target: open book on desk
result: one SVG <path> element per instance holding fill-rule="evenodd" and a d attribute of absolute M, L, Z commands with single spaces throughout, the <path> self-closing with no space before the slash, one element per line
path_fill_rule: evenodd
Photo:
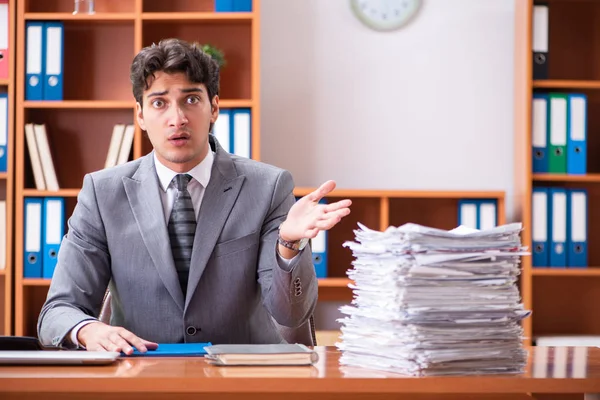
<path fill-rule="evenodd" d="M 241 345 L 231 344 L 220 344 L 206 347 L 207 354 L 205 357 L 211 364 L 223 366 L 233 366 L 266 365 L 275 366 L 292 365 L 296 366 L 303 365 L 311 365 L 318 361 L 318 353 L 301 344 L 245 344 Z"/>

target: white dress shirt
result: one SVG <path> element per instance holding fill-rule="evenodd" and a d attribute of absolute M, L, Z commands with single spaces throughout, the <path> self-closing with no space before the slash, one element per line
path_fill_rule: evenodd
<path fill-rule="evenodd" d="M 199 212 L 206 188 L 210 180 L 211 172 L 214 159 L 214 151 L 209 151 L 203 161 L 186 173 L 193 177 L 189 182 L 187 188 L 191 196 L 196 217 L 198 221 Z M 177 194 L 177 186 L 172 180 L 178 173 L 168 168 L 159 161 L 155 152 L 154 156 L 155 167 L 161 190 L 159 191 L 161 197 L 166 224 L 168 225 L 170 216 Z M 80 348 L 77 338 L 78 331 L 85 325 L 96 321 L 94 320 L 87 320 L 81 322 L 72 329 L 68 339 L 76 346 Z M 289 267 L 289 263 L 299 255 L 291 259 L 285 259 L 276 251 L 278 261 L 281 268 L 286 269 Z"/>
<path fill-rule="evenodd" d="M 212 166 L 214 158 L 214 152 L 209 151 L 203 161 L 186 173 L 193 177 L 189 182 L 187 188 L 190 194 L 193 204 L 197 221 L 198 219 L 200 207 L 205 191 L 210 179 Z M 160 186 L 162 189 L 160 192 L 166 224 L 168 225 L 169 219 L 177 194 L 177 188 L 173 179 L 178 173 L 171 170 L 162 164 L 154 154 L 155 167 Z"/>

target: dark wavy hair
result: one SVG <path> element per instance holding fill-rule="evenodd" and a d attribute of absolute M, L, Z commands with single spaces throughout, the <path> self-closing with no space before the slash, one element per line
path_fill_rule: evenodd
<path fill-rule="evenodd" d="M 219 92 L 219 65 L 211 56 L 202 51 L 200 44 L 187 42 L 176 38 L 161 40 L 158 44 L 153 44 L 142 49 L 134 58 L 130 70 L 130 77 L 134 98 L 142 107 L 143 103 L 143 91 L 148 89 L 151 85 L 156 72 L 162 71 L 166 73 L 184 72 L 191 82 L 202 84 L 206 86 L 210 102 Z"/>

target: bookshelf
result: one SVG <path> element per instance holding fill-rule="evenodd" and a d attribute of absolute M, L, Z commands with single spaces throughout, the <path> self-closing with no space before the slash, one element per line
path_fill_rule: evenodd
<path fill-rule="evenodd" d="M 8 78 L 0 79 L 0 92 L 8 95 L 8 120 L 7 143 L 7 172 L 0 173 L 0 200 L 6 201 L 5 230 L 0 240 L 4 240 L 5 252 L 4 269 L 0 268 L 0 335 L 12 335 L 13 299 L 13 259 L 12 255 L 13 243 L 13 202 L 14 174 L 13 170 L 14 150 L 14 133 L 15 87 L 14 83 L 15 69 L 14 57 L 15 41 L 16 1 L 10 0 L 8 4 L 9 54 L 9 61 Z"/>
<path fill-rule="evenodd" d="M 25 135 L 16 135 L 15 194 L 15 245 L 14 285 L 15 335 L 37 336 L 36 325 L 39 312 L 45 300 L 50 281 L 42 278 L 23 278 L 24 228 L 24 198 L 58 196 L 66 198 L 66 219 L 71 215 L 85 174 L 103 168 L 113 128 L 116 123 L 135 124 L 136 128 L 130 159 L 136 159 L 150 152 L 152 148 L 147 136 L 136 126 L 135 105 L 129 80 L 129 66 L 136 53 L 144 47 L 167 37 L 175 37 L 204 44 L 209 43 L 223 50 L 228 63 L 221 71 L 220 108 L 250 108 L 252 117 L 252 157 L 260 161 L 260 0 L 253 0 L 252 12 L 214 12 L 214 0 L 116 0 L 96 1 L 96 13 L 92 15 L 82 14 L 73 15 L 73 0 L 56 0 L 34 1 L 18 1 L 16 12 L 17 41 L 16 48 L 16 99 L 15 130 L 23 134 L 25 123 L 46 123 L 49 143 L 60 187 L 58 192 L 36 190 Z M 64 80 L 63 101 L 31 101 L 25 99 L 26 25 L 27 21 L 62 21 L 64 25 Z"/>
<path fill-rule="evenodd" d="M 600 72 L 598 65 L 600 58 L 597 42 L 600 38 L 597 20 L 600 10 L 600 2 L 555 0 L 545 1 L 549 8 L 548 28 L 548 79 L 533 79 L 533 64 L 532 57 L 534 0 L 516 0 L 515 5 L 515 171 L 516 217 L 524 223 L 523 243 L 532 249 L 532 191 L 537 187 L 582 188 L 588 191 L 587 203 L 588 211 L 587 219 L 588 265 L 584 268 L 567 268 L 533 267 L 532 257 L 523 257 L 522 292 L 525 306 L 533 311 L 532 316 L 524 321 L 525 334 L 529 338 L 526 344 L 535 344 L 535 337 L 554 335 L 595 335 L 600 337 L 600 321 L 595 310 L 595 305 L 600 299 L 600 250 L 594 244 L 600 236 L 600 215 L 594 206 L 600 197 L 600 160 L 597 156 L 600 144 L 600 120 L 597 113 L 600 109 Z M 559 93 L 584 93 L 587 97 L 587 173 L 583 175 L 544 173 L 533 173 L 532 142 L 533 94 L 550 92 Z"/>

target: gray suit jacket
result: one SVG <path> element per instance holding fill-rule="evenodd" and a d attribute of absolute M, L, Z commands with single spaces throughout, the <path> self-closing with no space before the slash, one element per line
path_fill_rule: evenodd
<path fill-rule="evenodd" d="M 82 321 L 97 318 L 106 289 L 109 284 L 112 296 L 111 324 L 124 327 L 142 338 L 161 343 L 192 342 L 233 343 L 278 343 L 283 341 L 276 324 L 294 328 L 306 323 L 317 303 L 317 284 L 310 248 L 306 247 L 285 270 L 279 266 L 276 256 L 278 229 L 294 202 L 292 177 L 288 171 L 226 153 L 211 134 L 210 145 L 216 153 L 210 180 L 201 205 L 193 249 L 187 295 L 184 300 L 171 254 L 168 233 L 159 192 L 159 185 L 152 154 L 120 166 L 86 175 L 73 213 L 68 223 L 68 231 L 61 244 L 57 265 L 46 300 L 38 319 L 38 335 L 43 344 L 61 344 L 71 329 Z"/>

